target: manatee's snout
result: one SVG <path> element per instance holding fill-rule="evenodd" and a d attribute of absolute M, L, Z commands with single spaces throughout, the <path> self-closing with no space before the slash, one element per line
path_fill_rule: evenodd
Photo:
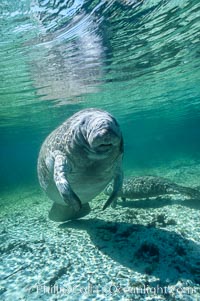
<path fill-rule="evenodd" d="M 113 151 L 118 148 L 121 144 L 122 140 L 122 136 L 120 128 L 118 124 L 114 118 L 109 114 L 108 113 L 103 111 L 100 111 L 95 114 L 92 114 L 90 119 L 85 123 L 85 127 L 82 127 L 81 130 L 86 141 L 86 145 L 91 152 L 94 153 L 94 152 L 98 154 L 102 153 L 109 153 Z"/>
<path fill-rule="evenodd" d="M 121 138 L 120 136 L 109 128 L 105 128 L 98 130 L 93 136 L 90 142 L 90 144 L 92 147 L 94 149 L 98 151 L 109 151 L 107 150 L 112 149 L 113 146 L 119 145 Z"/>

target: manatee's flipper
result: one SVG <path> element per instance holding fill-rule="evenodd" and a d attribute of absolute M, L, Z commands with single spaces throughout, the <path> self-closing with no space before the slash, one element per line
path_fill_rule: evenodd
<path fill-rule="evenodd" d="M 74 219 L 77 219 L 85 216 L 89 213 L 91 209 L 88 203 L 84 204 L 80 210 L 78 212 L 73 209 L 72 207 L 66 206 L 61 205 L 54 202 L 52 207 L 49 213 L 49 217 L 52 221 L 59 222 L 63 222 Z"/>
<path fill-rule="evenodd" d="M 103 207 L 103 210 L 105 210 L 108 206 L 112 204 L 112 207 L 115 207 L 116 205 L 119 191 L 122 189 L 123 179 L 123 173 L 121 164 L 121 160 L 120 159 L 118 166 L 115 178 L 114 179 L 113 187 L 113 191 L 112 193 L 106 202 Z"/>
<path fill-rule="evenodd" d="M 73 210 L 78 211 L 81 209 L 81 202 L 77 195 L 75 194 L 71 188 L 69 183 L 66 178 L 65 174 L 67 170 L 67 161 L 65 156 L 61 154 L 57 154 L 55 157 L 54 168 L 54 180 L 58 190 L 61 196 L 68 206 L 73 208 Z"/>

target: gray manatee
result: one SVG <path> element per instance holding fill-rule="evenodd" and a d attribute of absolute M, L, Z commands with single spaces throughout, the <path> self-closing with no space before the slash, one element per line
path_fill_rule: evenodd
<path fill-rule="evenodd" d="M 117 199 L 118 192 L 121 188 L 123 179 L 122 167 L 123 147 L 123 140 L 121 131 L 117 122 L 113 116 L 107 112 L 99 109 L 91 108 L 77 112 L 56 129 L 47 137 L 42 145 L 39 155 L 37 168 L 38 172 L 39 183 L 50 199 L 54 202 L 49 214 L 50 219 L 56 221 L 64 221 L 82 217 L 90 212 L 90 207 L 88 203 L 103 190 L 113 178 L 114 182 L 113 190 L 104 207 L 105 208 Z"/>
<path fill-rule="evenodd" d="M 200 189 L 187 187 L 177 184 L 167 179 L 161 177 L 151 176 L 134 176 L 136 177 L 124 178 L 123 183 L 121 190 L 118 192 L 118 196 L 122 198 L 122 200 L 129 199 L 138 199 L 143 198 L 158 197 L 162 195 L 171 194 L 181 194 L 189 197 L 192 199 L 200 199 Z M 104 192 L 109 196 L 112 192 L 112 184 L 110 183 L 106 188 Z"/>

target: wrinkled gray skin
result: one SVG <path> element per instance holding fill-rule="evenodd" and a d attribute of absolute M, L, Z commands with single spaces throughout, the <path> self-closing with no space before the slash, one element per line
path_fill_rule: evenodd
<path fill-rule="evenodd" d="M 116 120 L 106 111 L 91 108 L 80 111 L 72 116 L 68 119 L 48 136 L 41 147 L 38 160 L 38 177 L 41 186 L 48 196 L 54 202 L 49 214 L 50 219 L 56 221 L 64 221 L 82 217 L 89 213 L 90 209 L 88 202 L 100 193 L 113 178 L 114 184 L 113 190 L 104 208 L 116 201 L 118 192 L 121 188 L 123 177 L 122 169 L 123 143 L 122 133 Z"/>
<path fill-rule="evenodd" d="M 193 199 L 200 199 L 200 191 L 196 188 L 185 187 L 172 182 L 166 179 L 160 177 L 150 176 L 140 176 L 138 177 L 131 177 L 123 180 L 122 189 L 118 192 L 118 196 L 122 198 L 122 200 L 126 200 L 126 198 L 131 199 L 138 199 L 143 198 L 158 197 L 162 195 L 171 194 L 180 194 L 185 195 Z M 105 190 L 105 194 L 110 195 L 112 190 L 112 184 L 109 184 Z"/>

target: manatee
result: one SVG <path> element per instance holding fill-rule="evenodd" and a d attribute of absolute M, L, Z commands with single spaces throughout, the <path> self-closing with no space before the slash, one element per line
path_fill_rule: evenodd
<path fill-rule="evenodd" d="M 158 197 L 163 195 L 172 194 L 181 194 L 187 196 L 192 199 L 200 199 L 200 193 L 199 189 L 182 186 L 172 182 L 169 180 L 161 177 L 151 176 L 138 176 L 124 179 L 123 182 L 122 189 L 118 192 L 118 196 L 122 198 L 122 200 L 126 200 L 126 198 L 131 199 L 138 199 L 143 198 Z M 112 190 L 112 182 L 104 189 L 105 194 L 110 195 Z"/>
<path fill-rule="evenodd" d="M 103 191 L 110 181 L 114 180 L 113 190 L 106 203 L 109 204 L 116 201 L 118 193 L 121 189 L 123 178 L 122 166 L 123 150 L 123 138 L 119 125 L 114 117 L 107 112 L 99 109 L 91 108 L 79 111 L 68 119 L 50 134 L 45 140 L 40 149 L 37 168 L 39 181 L 40 185 L 47 195 L 53 201 L 53 205 L 49 213 L 50 220 L 61 222 L 82 217 L 90 212 L 90 207 L 88 203 L 102 191 Z"/>

